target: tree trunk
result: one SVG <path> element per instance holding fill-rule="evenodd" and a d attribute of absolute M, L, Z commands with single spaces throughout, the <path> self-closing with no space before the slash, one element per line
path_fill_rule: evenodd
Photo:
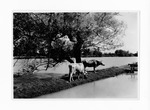
<path fill-rule="evenodd" d="M 76 60 L 76 63 L 81 63 L 81 48 L 80 47 L 76 47 L 74 50 L 74 56 Z"/>
<path fill-rule="evenodd" d="M 48 55 L 47 53 L 48 62 L 46 67 L 46 71 L 49 67 L 50 62 L 50 58 L 51 48 L 52 48 L 51 45 L 52 39 L 51 34 L 49 34 L 47 35 L 48 41 Z"/>
<path fill-rule="evenodd" d="M 83 41 L 79 35 L 77 37 L 77 42 L 74 47 L 74 56 L 76 60 L 76 63 L 81 63 L 81 48 L 83 44 Z"/>
<path fill-rule="evenodd" d="M 46 68 L 46 71 L 48 69 L 50 62 L 50 51 L 48 51 L 48 55 L 47 56 L 48 60 Z"/>

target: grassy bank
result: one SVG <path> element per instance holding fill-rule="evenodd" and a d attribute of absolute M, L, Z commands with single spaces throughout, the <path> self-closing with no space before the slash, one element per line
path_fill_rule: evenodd
<path fill-rule="evenodd" d="M 68 82 L 68 74 L 63 75 L 55 77 L 37 77 L 37 75 L 27 75 L 19 77 L 14 77 L 14 98 L 32 98 L 37 97 L 41 95 L 48 94 L 62 90 L 74 87 L 75 86 L 90 82 L 102 79 L 116 76 L 124 73 L 125 72 L 125 68 L 116 67 L 112 67 L 110 68 L 99 70 L 97 70 L 96 73 L 91 72 L 89 71 L 86 79 L 81 78 L 71 82 Z"/>

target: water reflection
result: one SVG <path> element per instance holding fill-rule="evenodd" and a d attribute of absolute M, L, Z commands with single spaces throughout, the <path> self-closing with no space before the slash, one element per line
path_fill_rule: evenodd
<path fill-rule="evenodd" d="M 93 82 L 82 85 L 66 90 L 65 90 L 51 94 L 45 95 L 38 97 L 39 98 L 137 98 L 138 93 L 137 88 L 138 87 L 137 82 L 137 75 L 136 75 L 133 77 L 130 76 L 132 75 L 121 75 L 119 76 L 110 78 Z"/>

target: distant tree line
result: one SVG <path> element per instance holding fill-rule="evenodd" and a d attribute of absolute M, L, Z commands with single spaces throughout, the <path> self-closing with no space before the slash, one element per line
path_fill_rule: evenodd
<path fill-rule="evenodd" d="M 117 49 L 114 53 L 108 52 L 110 53 L 101 53 L 103 52 L 96 50 L 98 49 L 91 49 L 93 50 L 88 49 L 84 49 L 82 53 L 82 57 L 117 57 L 115 56 L 122 57 L 132 57 L 133 56 L 137 57 L 138 56 L 138 52 L 134 53 L 128 52 L 130 51 L 120 50 L 122 49 L 118 50 Z"/>

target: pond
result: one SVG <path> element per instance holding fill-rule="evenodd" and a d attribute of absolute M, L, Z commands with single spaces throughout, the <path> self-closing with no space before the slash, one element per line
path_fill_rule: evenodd
<path fill-rule="evenodd" d="M 97 81 L 90 83 L 85 84 L 69 89 L 54 93 L 46 95 L 44 95 L 37 98 L 137 98 L 138 96 L 138 89 L 137 76 L 130 77 L 132 76 L 129 75 L 118 75 L 120 76 L 105 79 Z"/>

